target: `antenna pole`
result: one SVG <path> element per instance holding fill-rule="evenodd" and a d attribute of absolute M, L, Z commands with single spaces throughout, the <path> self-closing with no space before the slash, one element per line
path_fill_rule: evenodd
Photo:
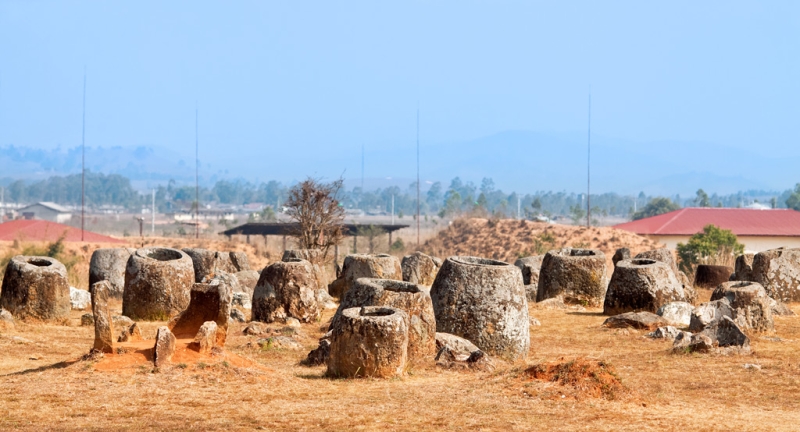
<path fill-rule="evenodd" d="M 81 241 L 84 242 L 85 216 L 85 117 L 86 83 L 86 70 L 84 70 L 83 90 L 82 121 L 82 165 L 81 188 Z"/>
<path fill-rule="evenodd" d="M 416 144 L 417 176 L 417 180 L 416 184 L 417 188 L 417 213 L 416 217 L 417 221 L 417 251 L 420 247 L 420 156 L 419 133 L 419 107 L 417 108 L 416 129 Z"/>
<path fill-rule="evenodd" d="M 198 109 L 196 104 L 196 120 L 195 124 L 196 146 L 196 191 L 195 214 L 195 231 L 196 239 L 199 239 L 199 149 L 198 126 Z"/>
<path fill-rule="evenodd" d="M 587 152 L 587 227 L 591 227 L 591 216 L 590 193 L 590 174 L 591 136 L 591 91 L 590 89 L 589 98 L 588 125 Z"/>

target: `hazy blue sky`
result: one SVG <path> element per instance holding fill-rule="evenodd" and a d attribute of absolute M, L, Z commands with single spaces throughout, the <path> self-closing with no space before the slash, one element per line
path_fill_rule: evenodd
<path fill-rule="evenodd" d="M 372 149 L 415 145 L 415 107 L 421 108 L 421 138 L 424 145 L 474 139 L 512 129 L 569 134 L 586 132 L 588 91 L 593 90 L 593 133 L 629 142 L 678 141 L 705 142 L 740 149 L 790 156 L 800 155 L 800 1 L 555 2 L 509 1 L 305 2 L 160 2 L 20 1 L 0 0 L 0 144 L 46 148 L 79 146 L 81 138 L 81 89 L 84 64 L 88 72 L 87 107 L 87 146 L 142 145 L 165 147 L 192 157 L 195 103 L 199 104 L 202 160 L 232 162 L 232 154 L 266 161 L 262 178 L 268 178 L 269 149 L 278 146 L 321 155 L 359 151 L 362 144 Z M 301 166 L 297 160 L 299 175 L 340 171 L 342 167 Z"/>

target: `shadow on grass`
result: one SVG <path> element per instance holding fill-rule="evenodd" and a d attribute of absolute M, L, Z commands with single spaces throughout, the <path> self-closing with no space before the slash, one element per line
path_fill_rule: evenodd
<path fill-rule="evenodd" d="M 64 361 L 32 369 L 29 369 L 0 376 L 6 377 L 13 376 L 26 375 L 30 373 L 42 372 L 53 369 L 62 369 L 70 366 L 74 364 L 79 362 L 81 360 L 73 360 L 69 361 Z"/>
<path fill-rule="evenodd" d="M 604 316 L 607 317 L 607 315 L 604 315 L 602 311 L 574 311 L 570 312 L 566 312 L 566 315 L 593 316 L 602 317 Z"/>

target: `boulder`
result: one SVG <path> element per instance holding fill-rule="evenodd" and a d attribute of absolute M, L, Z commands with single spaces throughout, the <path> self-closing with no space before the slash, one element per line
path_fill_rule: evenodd
<path fill-rule="evenodd" d="M 94 324 L 94 317 L 92 313 L 86 313 L 82 315 L 81 316 L 81 326 L 93 326 Z"/>
<path fill-rule="evenodd" d="M 265 324 L 258 322 L 252 322 L 247 325 L 243 331 L 244 335 L 258 335 L 263 334 L 266 330 Z"/>
<path fill-rule="evenodd" d="M 67 279 L 67 272 L 65 266 L 54 258 L 47 257 L 18 255 L 13 257 L 7 265 L 2 284 L 0 295 L 0 307 L 6 309 L 17 319 L 61 320 L 68 317 L 71 309 L 70 298 L 70 289 Z"/>
<path fill-rule="evenodd" d="M 692 313 L 695 307 L 691 304 L 686 302 L 671 302 L 662 306 L 658 309 L 657 314 L 669 322 L 673 325 L 681 327 L 689 327 Z"/>
<path fill-rule="evenodd" d="M 113 326 L 113 320 L 109 311 L 108 302 L 112 289 L 110 281 L 103 280 L 95 283 L 91 287 L 91 303 L 94 320 L 95 335 L 93 349 L 106 353 L 115 353 L 115 334 Z"/>
<path fill-rule="evenodd" d="M 296 318 L 303 322 L 314 322 L 320 317 L 320 309 L 316 300 L 317 281 L 313 267 L 307 260 L 293 259 L 289 261 L 275 262 L 263 270 L 255 290 L 252 305 L 252 320 L 270 323 L 291 317 Z"/>
<path fill-rule="evenodd" d="M 521 359 L 527 357 L 530 344 L 529 331 L 529 318 L 527 300 L 521 273 L 518 268 L 505 262 L 475 257 L 462 257 L 454 256 L 445 260 L 431 288 L 430 294 L 433 304 L 438 332 L 450 333 L 470 340 L 485 352 L 511 360 Z"/>
<path fill-rule="evenodd" d="M 112 317 L 113 326 L 118 329 L 123 328 L 128 328 L 132 326 L 135 322 L 127 316 L 121 315 L 116 315 Z"/>
<path fill-rule="evenodd" d="M 720 284 L 711 295 L 711 301 L 726 299 L 731 308 L 733 313 L 731 317 L 740 328 L 760 332 L 775 330 L 770 299 L 761 285 L 755 282 L 734 281 Z"/>
<path fill-rule="evenodd" d="M 134 323 L 122 328 L 122 330 L 118 332 L 119 334 L 117 338 L 117 342 L 134 342 L 143 340 L 141 329 L 136 323 Z M 115 324 L 115 329 L 117 328 Z"/>
<path fill-rule="evenodd" d="M 171 320 L 168 325 L 171 331 L 179 338 L 193 338 L 205 322 L 212 321 L 217 324 L 215 347 L 224 347 L 227 335 L 228 323 L 231 311 L 232 294 L 229 286 L 220 279 L 212 279 L 210 283 L 197 283 L 192 286 L 189 305 L 185 310 Z"/>
<path fill-rule="evenodd" d="M 336 303 L 334 298 L 329 294 L 326 288 L 322 288 L 315 291 L 315 295 L 317 302 L 318 306 L 323 309 L 337 309 L 338 307 Z"/>
<path fill-rule="evenodd" d="M 324 251 L 319 249 L 291 249 L 285 250 L 281 260 L 287 262 L 297 260 L 304 260 L 311 263 L 317 283 L 318 287 L 327 287 L 329 281 L 324 269 L 325 264 L 329 262 L 329 260 L 325 255 Z"/>
<path fill-rule="evenodd" d="M 656 329 L 656 330 L 652 332 L 647 334 L 646 336 L 654 339 L 664 339 L 673 340 L 682 332 L 676 328 L 672 326 L 666 326 L 664 327 L 660 327 Z"/>
<path fill-rule="evenodd" d="M 409 320 L 407 314 L 400 309 L 380 306 L 370 306 L 366 307 L 345 309 L 332 330 L 330 342 L 330 354 L 327 361 L 327 375 L 334 377 L 367 377 L 386 378 L 404 375 L 407 366 L 408 329 L 406 324 Z"/>
<path fill-rule="evenodd" d="M 697 352 L 706 353 L 711 351 L 714 347 L 713 341 L 707 334 L 692 334 L 688 332 L 683 332 L 675 338 L 673 345 L 673 350 L 677 352 Z"/>
<path fill-rule="evenodd" d="M 191 258 L 196 283 L 202 282 L 206 277 L 215 275 L 219 272 L 223 272 L 233 274 L 242 271 L 250 270 L 248 261 L 246 255 L 242 252 L 223 252 L 199 248 L 185 248 L 181 250 Z"/>
<path fill-rule="evenodd" d="M 800 301 L 800 248 L 778 248 L 757 253 L 753 259 L 751 280 L 760 283 L 765 289 L 769 297 L 784 302 Z"/>
<path fill-rule="evenodd" d="M 74 287 L 70 287 L 70 301 L 71 309 L 76 310 L 85 310 L 91 307 L 91 295 L 89 291 L 78 289 Z"/>
<path fill-rule="evenodd" d="M 305 359 L 300 363 L 307 366 L 316 366 L 326 364 L 328 359 L 330 355 L 330 339 L 324 338 L 319 341 L 318 347 L 311 351 L 309 353 Z"/>
<path fill-rule="evenodd" d="M 789 306 L 782 302 L 769 298 L 770 306 L 771 311 L 773 316 L 794 316 L 795 314 L 789 307 Z"/>
<path fill-rule="evenodd" d="M 258 340 L 257 343 L 262 349 L 283 349 L 295 351 L 301 350 L 304 348 L 301 344 L 291 337 L 285 336 L 270 336 L 272 337 L 263 338 Z"/>
<path fill-rule="evenodd" d="M 603 322 L 603 326 L 611 328 L 627 328 L 642 329 L 652 331 L 658 328 L 667 326 L 669 323 L 661 317 L 650 312 L 629 312 L 609 317 Z"/>
<path fill-rule="evenodd" d="M 688 276 L 682 271 L 678 271 L 677 276 L 678 281 L 680 282 L 683 288 L 684 294 L 684 301 L 691 304 L 695 304 L 697 301 L 697 294 L 693 286 L 690 284 Z"/>
<path fill-rule="evenodd" d="M 713 288 L 729 280 L 734 270 L 726 266 L 701 264 L 697 266 L 695 274 L 694 287 L 705 288 Z"/>
<path fill-rule="evenodd" d="M 232 305 L 240 307 L 244 309 L 252 309 L 252 305 L 250 297 L 247 293 L 238 292 L 234 292 L 232 296 Z"/>
<path fill-rule="evenodd" d="M 630 311 L 646 311 L 656 313 L 660 307 L 671 302 L 684 300 L 684 289 L 666 263 L 650 259 L 637 258 L 618 262 L 615 268 L 605 296 L 603 314 L 612 315 Z"/>
<path fill-rule="evenodd" d="M 243 312 L 235 308 L 232 308 L 230 314 L 230 320 L 234 322 L 242 323 L 247 322 L 247 318 Z"/>
<path fill-rule="evenodd" d="M 754 253 L 745 253 L 736 257 L 734 272 L 730 277 L 731 280 L 746 281 L 753 281 L 753 263 L 755 255 Z"/>
<path fill-rule="evenodd" d="M 197 348 L 198 352 L 206 354 L 211 353 L 212 349 L 215 348 L 216 344 L 218 330 L 216 322 L 212 321 L 207 321 L 201 325 L 194 339 L 193 345 Z"/>
<path fill-rule="evenodd" d="M 463 338 L 447 333 L 437 332 L 435 336 L 436 342 L 437 353 L 441 352 L 445 348 L 456 356 L 463 356 L 468 357 L 474 352 L 479 350 L 479 348 L 469 341 Z"/>
<path fill-rule="evenodd" d="M 629 248 L 622 247 L 624 248 L 618 248 L 615 252 L 612 258 L 613 265 L 616 266 L 616 265 L 619 261 L 626 260 L 631 258 L 631 253 Z"/>
<path fill-rule="evenodd" d="M 730 317 L 724 316 L 705 329 L 699 334 L 708 336 L 714 346 L 725 347 L 736 347 L 749 349 L 750 341 L 745 333 L 741 329 Z"/>
<path fill-rule="evenodd" d="M 90 261 L 89 276 L 89 287 L 102 280 L 108 281 L 111 287 L 110 296 L 118 299 L 122 299 L 125 285 L 125 276 L 127 263 L 130 257 L 136 250 L 132 248 L 101 248 L 95 250 L 92 254 Z"/>
<path fill-rule="evenodd" d="M 606 262 L 604 253 L 599 250 L 571 248 L 562 248 L 547 252 L 542 262 L 537 290 L 536 302 L 542 301 L 554 297 L 561 296 L 568 302 L 585 304 L 594 306 L 602 304 L 608 283 L 606 272 Z"/>
<path fill-rule="evenodd" d="M 341 317 L 343 311 L 350 308 L 368 306 L 382 306 L 402 309 L 408 316 L 408 362 L 419 362 L 430 358 L 435 354 L 436 344 L 435 338 L 436 330 L 436 320 L 429 292 L 423 286 L 407 282 L 384 279 L 376 279 L 362 278 L 357 280 L 351 289 L 346 292 L 337 311 L 332 320 L 330 328 L 336 327 L 336 323 Z"/>
<path fill-rule="evenodd" d="M 521 270 L 528 300 L 535 301 L 537 293 L 540 270 L 544 259 L 544 255 L 538 255 L 518 259 L 514 265 Z"/>
<path fill-rule="evenodd" d="M 410 283 L 428 286 L 432 285 L 441 264 L 441 262 L 428 255 L 418 251 L 410 255 L 404 256 L 401 263 L 402 280 Z"/>
<path fill-rule="evenodd" d="M 723 317 L 733 317 L 733 311 L 727 300 L 723 298 L 723 299 L 703 303 L 695 308 L 691 315 L 689 329 L 694 332 L 701 331 L 711 324 L 719 320 Z"/>
<path fill-rule="evenodd" d="M 235 273 L 238 271 L 246 271 L 251 270 L 248 258 L 245 252 L 237 251 L 232 251 L 228 253 L 229 260 L 235 270 L 230 273 Z"/>
<path fill-rule="evenodd" d="M 167 326 L 160 326 L 157 331 L 153 352 L 153 359 L 155 367 L 162 367 L 170 363 L 175 352 L 176 338 Z"/>
<path fill-rule="evenodd" d="M 237 278 L 241 292 L 247 293 L 251 298 L 254 292 L 256 286 L 260 277 L 260 273 L 256 271 L 252 270 L 245 270 L 233 274 Z"/>
<path fill-rule="evenodd" d="M 338 278 L 329 285 L 329 294 L 337 298 L 341 298 L 348 289 L 354 284 L 356 280 L 363 277 L 368 278 L 390 279 L 402 281 L 402 269 L 399 259 L 393 256 L 385 254 L 352 254 L 345 257 L 342 269 Z"/>
<path fill-rule="evenodd" d="M 142 248 L 133 253 L 127 264 L 122 307 L 123 315 L 139 320 L 164 321 L 185 309 L 189 302 L 189 295 L 194 279 L 194 273 L 191 258 L 180 250 L 167 248 Z"/>
<path fill-rule="evenodd" d="M 4 309 L 0 309 L 0 330 L 10 330 L 15 328 L 15 324 L 13 315 L 8 311 Z"/>

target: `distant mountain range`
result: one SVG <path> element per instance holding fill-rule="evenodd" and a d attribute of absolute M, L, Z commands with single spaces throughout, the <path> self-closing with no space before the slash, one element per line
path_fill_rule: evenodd
<path fill-rule="evenodd" d="M 632 194 L 642 191 L 649 195 L 693 195 L 699 187 L 710 193 L 726 194 L 752 189 L 781 191 L 792 187 L 800 178 L 797 169 L 800 157 L 762 154 L 756 151 L 748 152 L 708 143 L 674 142 L 633 143 L 593 135 L 591 159 L 592 193 L 612 192 Z M 506 191 L 531 192 L 542 190 L 581 192 L 586 191 L 587 159 L 586 136 L 578 134 L 549 134 L 526 131 L 507 131 L 474 140 L 432 144 L 423 143 L 421 149 L 421 173 L 424 190 L 433 181 L 441 181 L 446 189 L 453 177 L 479 184 L 483 177 L 493 178 L 496 187 Z M 348 187 L 361 185 L 361 155 L 357 146 L 345 152 L 335 146 L 301 149 L 278 145 L 265 144 L 257 148 L 237 149 L 235 145 L 201 148 L 201 182 L 209 185 L 222 178 L 236 178 L 251 181 L 278 180 L 288 184 L 308 176 L 334 178 L 344 173 Z M 121 174 L 131 179 L 137 188 L 145 189 L 172 179 L 180 183 L 194 183 L 194 157 L 168 149 L 141 146 L 137 147 L 91 147 L 86 150 L 87 168 L 96 172 Z M 80 148 L 45 150 L 8 146 L 0 148 L 0 177 L 5 184 L 12 179 L 41 179 L 49 176 L 80 172 Z M 364 187 L 368 189 L 395 185 L 405 189 L 416 177 L 414 142 L 405 147 L 366 145 Z"/>

